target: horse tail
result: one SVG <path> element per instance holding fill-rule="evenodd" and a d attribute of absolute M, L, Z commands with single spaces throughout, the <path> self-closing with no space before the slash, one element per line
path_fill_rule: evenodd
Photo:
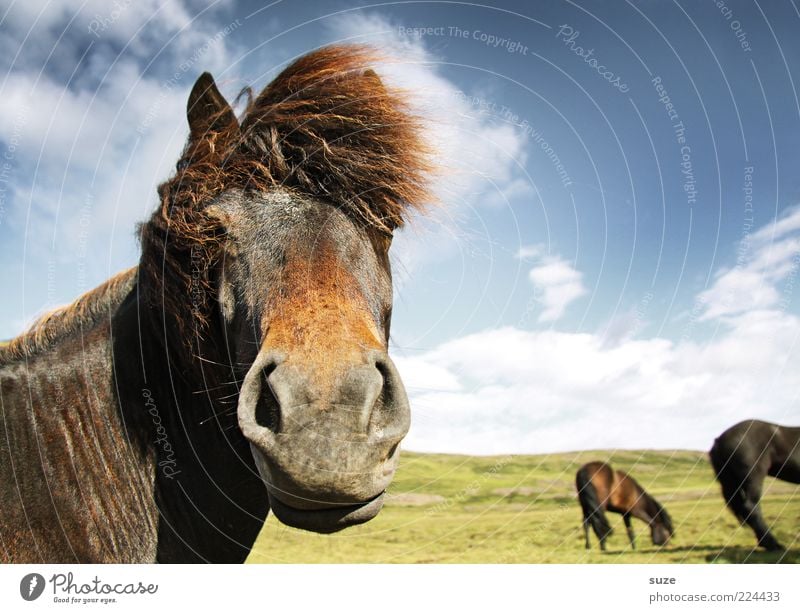
<path fill-rule="evenodd" d="M 586 468 L 582 468 L 576 475 L 576 484 L 580 503 L 583 511 L 584 519 L 589 521 L 598 539 L 603 540 L 612 534 L 613 530 L 606 517 L 598 496 L 597 491 Z"/>
<path fill-rule="evenodd" d="M 709 453 L 709 457 L 717 479 L 721 486 L 723 497 L 728 507 L 741 522 L 745 522 L 752 510 L 747 504 L 747 496 L 745 490 L 746 474 L 742 475 L 738 469 L 738 462 L 730 448 L 730 444 L 723 436 L 716 438 Z"/>
<path fill-rule="evenodd" d="M 709 452 L 709 458 L 717 479 L 720 479 L 726 472 L 727 466 L 731 458 L 726 445 L 722 437 L 720 437 L 715 439 L 713 444 Z"/>

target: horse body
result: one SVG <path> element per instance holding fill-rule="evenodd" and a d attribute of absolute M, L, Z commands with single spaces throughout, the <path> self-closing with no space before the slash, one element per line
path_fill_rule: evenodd
<path fill-rule="evenodd" d="M 67 322 L 50 322 L 52 338 L 34 348 L 32 338 L 15 339 L 0 365 L 5 436 L 0 438 L 0 490 L 6 503 L 0 518 L 0 544 L 4 562 L 92 563 L 195 562 L 243 562 L 269 510 L 267 498 L 247 442 L 235 433 L 235 414 L 209 428 L 192 427 L 223 410 L 218 403 L 203 404 L 181 371 L 164 378 L 169 366 L 159 359 L 158 342 L 145 329 L 137 303 L 137 270 L 129 270 L 86 296 L 64 313 Z M 192 424 L 181 425 L 180 406 L 192 406 Z M 15 352 L 27 357 L 15 360 Z M 202 450 L 214 452 L 205 458 Z"/>
<path fill-rule="evenodd" d="M 750 526 L 756 535 L 759 545 L 769 550 L 781 550 L 783 546 L 777 541 L 763 518 L 760 501 L 764 478 L 770 476 L 793 483 L 800 483 L 800 427 L 788 427 L 758 420 L 745 420 L 729 428 L 716 439 L 709 453 L 710 459 L 727 505 L 739 521 Z"/>
<path fill-rule="evenodd" d="M 198 78 L 186 105 L 190 136 L 174 177 L 159 187 L 161 206 L 142 227 L 140 264 L 36 323 L 31 330 L 0 349 L 0 403 L 6 430 L 0 437 L 0 560 L 8 562 L 240 562 L 246 558 L 269 510 L 288 525 L 319 532 L 333 532 L 375 517 L 397 464 L 399 443 L 409 427 L 409 406 L 400 378 L 387 353 L 392 295 L 388 252 L 393 231 L 403 224 L 405 214 L 429 197 L 422 178 L 430 168 L 418 124 L 397 92 L 386 88 L 368 66 L 376 59 L 369 48 L 334 46 L 313 52 L 290 65 L 248 105 L 241 124 L 207 73 Z"/>
<path fill-rule="evenodd" d="M 108 320 L 86 321 L 81 334 L 62 339 L 51 350 L 20 361 L 0 364 L 1 394 L 5 432 L 0 438 L 0 494 L 4 502 L 0 526 L 0 558 L 4 562 L 46 560 L 51 562 L 104 561 L 139 562 L 155 558 L 157 513 L 154 501 L 141 494 L 152 490 L 154 462 L 129 442 L 118 410 L 114 381 L 108 368 L 111 359 L 110 324 Z"/>
<path fill-rule="evenodd" d="M 590 549 L 589 530 L 591 526 L 600 542 L 601 550 L 606 550 L 606 539 L 614 532 L 605 515 L 605 511 L 620 513 L 623 517 L 631 546 L 635 549 L 635 536 L 631 522 L 632 517 L 645 521 L 650 526 L 653 543 L 657 545 L 664 545 L 673 534 L 671 520 L 663 507 L 651 496 L 629 475 L 623 471 L 614 469 L 605 462 L 589 462 L 581 467 L 576 474 L 576 485 L 583 514 L 583 524 L 586 548 Z"/>

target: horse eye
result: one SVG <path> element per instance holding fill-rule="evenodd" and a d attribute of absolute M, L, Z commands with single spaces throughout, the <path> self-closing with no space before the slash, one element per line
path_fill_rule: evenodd
<path fill-rule="evenodd" d="M 184 159 L 182 159 L 177 162 L 176 167 L 177 171 L 182 171 L 186 169 L 187 168 L 189 164 L 188 160 Z"/>

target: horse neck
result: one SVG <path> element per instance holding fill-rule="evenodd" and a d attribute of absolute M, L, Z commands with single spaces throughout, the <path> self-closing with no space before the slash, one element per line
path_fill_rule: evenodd
<path fill-rule="evenodd" d="M 185 448 L 186 455 L 193 461 L 202 461 L 204 455 L 210 457 L 227 444 L 223 434 L 237 425 L 236 410 L 238 395 L 237 376 L 226 363 L 221 326 L 215 325 L 196 333 L 191 343 L 175 332 L 190 329 L 185 321 L 176 321 L 181 317 L 190 317 L 189 313 L 164 315 L 156 308 L 147 308 L 140 316 L 139 332 L 141 353 L 137 361 L 136 388 L 142 402 L 149 406 L 143 421 L 156 441 L 156 450 L 162 462 L 173 462 L 180 446 Z"/>
<path fill-rule="evenodd" d="M 198 393 L 204 390 L 212 390 L 228 377 L 230 368 L 225 366 L 226 356 L 221 348 L 222 338 L 220 330 L 216 327 L 199 331 L 189 326 L 188 339 L 181 331 L 187 329 L 187 324 L 183 319 L 188 316 L 181 314 L 163 316 L 158 309 L 149 309 L 141 325 L 142 335 L 142 381 L 144 385 L 160 389 L 173 397 L 174 402 L 185 401 L 190 405 L 197 405 Z M 213 402 L 213 396 L 209 395 L 205 399 Z"/>
<path fill-rule="evenodd" d="M 633 516 L 649 523 L 656 517 L 660 509 L 659 505 L 652 496 L 649 495 L 639 484 L 634 481 L 636 501 L 631 511 Z"/>
<path fill-rule="evenodd" d="M 661 507 L 657 501 L 643 489 L 641 491 L 641 502 L 640 507 L 642 515 L 641 518 L 649 523 L 653 521 L 658 515 L 661 509 Z"/>
<path fill-rule="evenodd" d="M 151 307 L 141 319 L 141 351 L 138 380 L 132 389 L 139 394 L 138 403 L 146 412 L 141 415 L 141 423 L 148 431 L 156 458 L 156 496 L 161 514 L 158 542 L 158 560 L 164 562 L 208 561 L 225 562 L 242 562 L 262 525 L 268 508 L 265 489 L 259 477 L 248 443 L 238 428 L 237 408 L 239 379 L 243 376 L 227 365 L 228 359 L 220 317 L 209 317 L 210 326 L 196 336 L 193 347 L 173 332 L 187 329 L 186 322 L 167 317 Z M 225 526 L 224 535 L 219 526 Z"/>
<path fill-rule="evenodd" d="M 144 439 L 127 426 L 115 383 L 111 321 L 126 294 L 122 293 L 97 297 L 78 318 L 67 311 L 57 330 L 42 328 L 43 342 L 27 344 L 25 358 L 0 366 L 7 437 L 0 444 L 0 453 L 15 462 L 0 462 L 0 497 L 4 502 L 0 522 L 9 528 L 9 539 L 18 549 L 19 560 L 42 559 L 67 562 L 90 561 L 145 562 L 154 555 L 157 511 L 153 497 L 147 496 L 152 487 L 153 463 L 145 448 Z M 88 528 L 97 539 L 82 538 Z M 21 490 L 13 487 L 18 481 L 26 484 Z M 17 525 L 28 527 L 15 534 Z M 86 523 L 86 517 L 91 517 L 91 528 Z"/>

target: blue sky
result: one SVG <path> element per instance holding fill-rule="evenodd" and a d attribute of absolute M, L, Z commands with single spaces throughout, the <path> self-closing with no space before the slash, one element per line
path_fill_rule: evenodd
<path fill-rule="evenodd" d="M 119 2 L 2 3 L 0 140 L 0 287 L 0 339 L 20 332 L 37 314 L 72 299 L 138 258 L 133 228 L 156 206 L 155 186 L 170 173 L 187 133 L 183 112 L 188 91 L 202 70 L 210 70 L 231 100 L 244 85 L 263 86 L 290 60 L 323 44 L 346 40 L 378 44 L 394 58 L 379 68 L 386 79 L 409 89 L 447 172 L 435 182 L 441 204 L 429 217 L 416 219 L 395 241 L 396 298 L 392 349 L 413 400 L 414 420 L 407 448 L 476 453 L 537 452 L 600 447 L 707 447 L 722 429 L 744 416 L 798 423 L 800 289 L 794 290 L 800 256 L 800 101 L 800 12 L 794 2 L 495 2 L 478 6 L 465 3 L 245 2 Z"/>

